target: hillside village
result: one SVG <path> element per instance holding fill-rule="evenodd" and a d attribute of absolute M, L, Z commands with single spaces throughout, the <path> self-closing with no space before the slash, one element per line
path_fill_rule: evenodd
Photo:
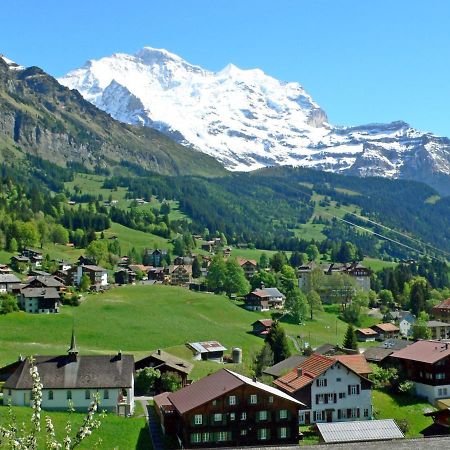
<path fill-rule="evenodd" d="M 136 263 L 131 256 L 120 256 L 113 270 L 99 266 L 94 256 L 81 256 L 73 263 L 63 260 L 52 260 L 40 250 L 25 247 L 0 268 L 0 286 L 4 311 L 10 314 L 59 315 L 67 308 L 76 309 L 126 288 L 153 289 L 154 296 L 171 286 L 203 296 L 226 293 L 231 307 L 260 315 L 247 322 L 247 331 L 261 342 L 251 354 L 241 347 L 239 336 L 234 336 L 232 349 L 211 338 L 215 332 L 208 329 L 206 340 L 193 342 L 186 336 L 183 358 L 166 350 L 164 340 L 141 357 L 119 350 L 115 354 L 97 355 L 83 354 L 83 346 L 77 343 L 77 325 L 67 330 L 67 354 L 33 356 L 43 385 L 42 408 L 51 411 L 65 410 L 69 400 L 76 411 L 86 410 L 97 392 L 101 407 L 110 413 L 131 418 L 144 399 L 154 447 L 162 440 L 171 448 L 182 447 L 290 445 L 300 442 L 332 442 L 322 424 L 335 424 L 338 436 L 340 424 L 369 421 L 372 425 L 363 439 L 403 439 L 411 435 L 433 436 L 447 433 L 446 415 L 450 404 L 450 326 L 449 322 L 450 299 L 425 303 L 415 315 L 415 301 L 426 302 L 425 298 L 404 300 L 387 289 L 372 289 L 382 276 L 360 262 L 337 263 L 320 261 L 320 253 L 312 247 L 307 254 L 275 252 L 269 257 L 262 251 L 259 259 L 232 257 L 234 249 L 222 236 L 209 241 L 196 236 L 188 239 L 177 256 L 168 248 L 144 249 L 141 263 Z M 4 405 L 28 406 L 33 383 L 30 374 L 30 360 L 24 355 L 0 368 Z M 410 405 L 422 405 L 406 418 L 388 417 L 377 402 L 377 392 Z M 302 326 L 324 312 L 329 311 L 325 328 L 336 327 L 336 334 L 328 333 L 329 340 L 311 342 L 311 331 L 308 336 L 301 333 Z M 344 339 L 338 340 L 337 323 L 346 325 Z M 411 286 L 423 285 L 422 279 L 411 277 Z M 415 421 L 430 425 L 419 430 Z M 208 373 L 197 369 L 208 363 Z M 406 262 L 397 267 L 405 267 L 416 262 Z"/>

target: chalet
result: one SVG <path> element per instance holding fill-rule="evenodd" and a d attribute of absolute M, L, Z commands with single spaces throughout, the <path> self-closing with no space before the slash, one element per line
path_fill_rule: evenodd
<path fill-rule="evenodd" d="M 375 339 L 379 340 L 383 340 L 391 338 L 397 338 L 399 335 L 399 331 L 400 331 L 398 327 L 391 323 L 382 323 L 371 326 L 371 329 L 378 333 L 378 337 Z"/>
<path fill-rule="evenodd" d="M 391 360 L 403 373 L 406 377 L 414 383 L 416 394 L 427 399 L 430 403 L 434 403 L 439 399 L 450 397 L 450 344 L 439 341 L 427 340 L 420 340 L 401 350 L 395 352 L 390 355 Z"/>
<path fill-rule="evenodd" d="M 106 269 L 96 265 L 83 265 L 83 264 L 72 268 L 67 271 L 70 284 L 77 286 L 80 284 L 83 275 L 87 275 L 89 277 L 91 284 L 91 289 L 99 290 L 103 288 L 108 285 L 108 280 L 107 273 Z"/>
<path fill-rule="evenodd" d="M 66 290 L 66 287 L 62 280 L 57 277 L 53 276 L 32 276 L 27 279 L 26 283 L 26 287 L 35 288 L 55 288 L 60 294 Z"/>
<path fill-rule="evenodd" d="M 169 266 L 167 269 L 169 280 L 170 285 L 188 285 L 192 279 L 192 265 L 180 265 L 178 266 Z"/>
<path fill-rule="evenodd" d="M 21 256 L 29 258 L 30 262 L 33 266 L 37 268 L 42 266 L 43 258 L 42 252 L 32 249 L 28 248 L 24 248 L 21 253 Z"/>
<path fill-rule="evenodd" d="M 1 273 L 0 276 L 0 293 L 13 292 L 14 288 L 21 284 L 21 283 L 20 279 L 15 276 L 14 274 L 10 273 Z"/>
<path fill-rule="evenodd" d="M 3 264 L 0 264 L 0 274 L 12 274 L 13 272 L 11 268 L 7 265 Z"/>
<path fill-rule="evenodd" d="M 450 339 L 450 324 L 448 323 L 443 322 L 435 320 L 432 320 L 427 322 L 427 326 L 431 331 L 431 338 L 436 340 L 437 339 Z"/>
<path fill-rule="evenodd" d="M 260 319 L 252 323 L 253 333 L 258 336 L 264 337 L 268 334 L 269 330 L 272 325 L 274 321 L 271 319 Z"/>
<path fill-rule="evenodd" d="M 79 356 L 74 334 L 72 334 L 72 341 L 67 355 L 51 356 L 35 356 L 35 363 L 39 373 L 42 385 L 42 408 L 46 410 L 57 410 L 66 411 L 71 401 L 75 410 L 86 411 L 92 401 L 94 393 L 98 393 L 100 397 L 101 409 L 123 415 L 129 415 L 133 413 L 134 407 L 134 357 L 130 355 L 124 355 L 120 352 L 114 355 L 99 355 Z M 12 406 L 29 406 L 33 383 L 30 374 L 30 361 L 26 359 L 21 362 L 13 373 L 6 381 L 3 386 L 3 398 L 6 403 L 10 402 Z"/>
<path fill-rule="evenodd" d="M 232 252 L 232 248 L 230 247 L 225 247 L 223 250 L 224 257 L 226 258 L 230 257 Z"/>
<path fill-rule="evenodd" d="M 25 287 L 20 290 L 19 305 L 24 311 L 29 313 L 40 314 L 58 313 L 60 305 L 60 294 L 56 288 L 50 287 L 51 288 L 43 287 Z"/>
<path fill-rule="evenodd" d="M 175 356 L 162 350 L 158 349 L 146 357 L 140 360 L 135 363 L 135 370 L 139 370 L 147 367 L 151 367 L 159 370 L 161 374 L 169 372 L 176 372 L 181 378 L 182 382 L 182 386 L 186 386 L 188 383 L 188 377 L 193 368 L 193 364 Z"/>
<path fill-rule="evenodd" d="M 298 268 L 299 282 L 299 287 L 308 291 L 311 287 L 311 275 L 314 269 L 320 269 L 325 275 L 340 274 L 346 274 L 355 279 L 357 285 L 365 292 L 370 291 L 370 279 L 372 274 L 371 270 L 356 262 L 345 264 L 337 264 L 335 263 L 318 265 L 313 261 Z"/>
<path fill-rule="evenodd" d="M 436 320 L 438 320 L 446 322 L 450 322 L 450 297 L 437 305 L 433 307 L 431 311 L 433 316 Z"/>
<path fill-rule="evenodd" d="M 237 448 L 248 446 L 260 447 L 268 445 L 297 444 L 299 439 L 298 420 L 298 410 L 304 406 L 301 402 L 279 390 L 226 369 L 221 370 L 175 392 L 162 394 L 154 398 L 156 411 L 161 419 L 161 425 L 165 433 L 177 437 L 181 443 L 182 448 L 222 447 Z"/>
<path fill-rule="evenodd" d="M 261 289 L 256 289 L 250 293 L 246 295 L 245 300 L 245 308 L 249 310 L 256 311 L 266 311 L 270 309 L 282 309 L 284 306 L 285 296 L 276 288 L 265 288 Z"/>
<path fill-rule="evenodd" d="M 352 370 L 359 375 L 367 379 L 372 372 L 372 370 L 363 354 L 348 354 L 336 355 L 332 357 Z"/>
<path fill-rule="evenodd" d="M 208 241 L 201 244 L 201 249 L 208 252 L 208 253 L 212 253 L 214 251 L 215 247 L 215 242 L 213 241 Z"/>
<path fill-rule="evenodd" d="M 218 342 L 216 341 L 207 341 L 203 342 L 187 343 L 187 347 L 193 351 L 195 360 L 209 360 L 217 362 L 223 362 L 223 354 L 227 349 Z"/>
<path fill-rule="evenodd" d="M 147 275 L 148 280 L 151 280 L 163 282 L 165 278 L 165 272 L 163 268 L 155 268 L 153 267 L 148 270 Z"/>
<path fill-rule="evenodd" d="M 95 263 L 96 262 L 92 259 L 88 257 L 82 255 L 78 258 L 77 263 L 77 265 L 94 265 Z"/>
<path fill-rule="evenodd" d="M 321 422 L 346 421 L 362 419 L 371 420 L 372 414 L 371 381 L 359 373 L 364 363 L 350 360 L 342 361 L 332 357 L 313 354 L 292 371 L 275 380 L 274 385 L 279 389 L 307 405 L 306 411 L 300 410 L 299 423 L 306 424 Z M 368 369 L 364 367 L 363 372 Z"/>
<path fill-rule="evenodd" d="M 378 336 L 377 332 L 370 328 L 360 328 L 356 329 L 356 334 L 358 341 L 365 342 L 371 341 L 375 341 Z"/>
<path fill-rule="evenodd" d="M 146 249 L 144 255 L 144 264 L 149 265 L 156 267 L 162 267 L 163 263 L 163 260 L 167 257 L 168 251 L 164 249 L 156 249 L 154 250 Z"/>
<path fill-rule="evenodd" d="M 64 260 L 58 260 L 57 262 L 58 266 L 58 270 L 66 271 L 70 269 L 72 266 L 73 265 L 69 262 Z"/>
<path fill-rule="evenodd" d="M 30 268 L 29 273 L 30 276 L 36 276 L 47 277 L 51 276 L 51 273 L 41 270 L 34 268 Z"/>
<path fill-rule="evenodd" d="M 115 283 L 120 285 L 129 284 L 133 284 L 136 280 L 136 273 L 131 270 L 127 268 L 121 268 L 114 273 L 114 277 Z"/>
<path fill-rule="evenodd" d="M 246 278 L 249 279 L 253 277 L 257 271 L 257 264 L 256 260 L 250 259 L 237 258 L 237 261 L 244 271 Z"/>
<path fill-rule="evenodd" d="M 30 263 L 30 258 L 29 258 L 25 256 L 12 256 L 10 260 L 10 264 L 13 269 L 17 272 L 22 273 L 28 271 L 28 270 Z"/>

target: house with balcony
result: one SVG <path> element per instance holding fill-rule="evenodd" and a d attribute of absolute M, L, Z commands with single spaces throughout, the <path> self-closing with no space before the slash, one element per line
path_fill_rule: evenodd
<path fill-rule="evenodd" d="M 321 422 L 349 421 L 354 420 L 372 420 L 372 399 L 371 392 L 372 382 L 366 377 L 370 369 L 366 362 L 362 362 L 363 355 L 345 355 L 358 358 L 342 360 L 342 354 L 339 358 L 313 354 L 294 369 L 273 382 L 278 389 L 295 398 L 306 405 L 306 409 L 299 411 L 299 424 L 309 424 Z"/>
<path fill-rule="evenodd" d="M 236 448 L 246 446 L 262 447 L 268 445 L 282 445 L 297 444 L 299 439 L 298 418 L 298 411 L 305 406 L 298 400 L 280 390 L 226 369 L 223 369 L 172 393 L 163 393 L 154 398 L 156 414 L 160 417 L 161 426 L 165 434 L 176 436 L 181 443 L 183 448 L 224 447 Z"/>
<path fill-rule="evenodd" d="M 427 321 L 427 327 L 430 329 L 431 333 L 431 338 L 439 340 L 440 339 L 450 339 L 450 323 L 446 323 L 441 321 L 435 320 L 430 320 L 432 321 Z"/>
<path fill-rule="evenodd" d="M 450 322 L 450 297 L 437 305 L 433 307 L 431 311 L 433 316 L 436 320 L 439 320 L 445 322 Z"/>
<path fill-rule="evenodd" d="M 414 383 L 416 395 L 426 398 L 429 402 L 433 404 L 440 399 L 450 397 L 450 343 L 434 340 L 420 340 L 402 349 L 395 352 L 390 355 L 390 361 L 403 373 L 406 378 Z"/>

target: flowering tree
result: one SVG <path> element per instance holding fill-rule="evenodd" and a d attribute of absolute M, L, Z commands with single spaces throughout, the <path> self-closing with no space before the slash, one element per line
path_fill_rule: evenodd
<path fill-rule="evenodd" d="M 29 431 L 23 427 L 20 430 L 17 424 L 17 420 L 9 403 L 9 424 L 6 426 L 0 426 L 0 447 L 4 447 L 13 450 L 38 450 L 38 437 L 41 430 L 41 425 L 42 385 L 38 371 L 33 359 L 30 357 L 30 374 L 33 382 L 33 386 L 31 396 L 31 404 L 32 410 L 31 421 Z M 72 425 L 69 417 L 65 430 L 65 436 L 62 442 L 58 442 L 52 420 L 49 416 L 45 416 L 45 445 L 48 450 L 57 450 L 61 449 L 68 450 L 74 449 L 87 437 L 92 434 L 92 431 L 99 428 L 101 424 L 99 420 L 95 418 L 95 414 L 98 410 L 99 398 L 96 394 L 75 436 L 72 436 Z M 69 414 L 74 411 L 73 405 L 69 404 Z"/>

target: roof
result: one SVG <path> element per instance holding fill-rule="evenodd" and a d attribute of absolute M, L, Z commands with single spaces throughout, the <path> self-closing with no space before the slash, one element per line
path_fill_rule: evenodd
<path fill-rule="evenodd" d="M 21 290 L 21 294 L 26 298 L 34 298 L 55 299 L 59 299 L 60 295 L 56 288 L 50 287 L 51 288 L 43 287 L 45 288 L 39 287 L 34 288 L 30 287 L 26 287 Z"/>
<path fill-rule="evenodd" d="M 131 387 L 134 369 L 134 356 L 126 355 L 116 355 L 97 355 L 79 356 L 75 359 L 69 355 L 55 356 L 38 356 L 34 358 L 44 389 L 74 389 Z M 26 358 L 4 384 L 4 388 L 17 389 L 31 389 L 33 384 L 30 374 L 30 362 Z"/>
<path fill-rule="evenodd" d="M 305 361 L 309 357 L 299 354 L 295 354 L 280 362 L 272 366 L 265 369 L 262 373 L 270 375 L 274 377 L 279 377 L 283 375 L 286 371 L 290 371 L 297 367 Z"/>
<path fill-rule="evenodd" d="M 430 328 L 439 327 L 450 327 L 450 324 L 435 320 L 432 320 L 427 322 L 427 326 Z"/>
<path fill-rule="evenodd" d="M 168 398 L 170 392 L 164 392 L 162 393 L 157 395 L 153 397 L 153 400 L 157 408 L 162 409 L 166 411 L 173 411 L 174 408 L 172 403 L 171 402 Z"/>
<path fill-rule="evenodd" d="M 351 369 L 356 373 L 364 376 L 372 372 L 372 371 L 364 355 L 360 354 L 353 355 L 337 355 L 332 357 L 339 361 L 343 364 Z"/>
<path fill-rule="evenodd" d="M 245 385 L 250 385 L 277 397 L 279 397 L 299 405 L 304 405 L 297 400 L 277 389 L 226 369 L 221 370 L 203 378 L 196 382 L 168 395 L 168 398 L 181 415 L 214 399 L 234 390 L 239 387 Z"/>
<path fill-rule="evenodd" d="M 99 272 L 106 272 L 106 269 L 100 266 L 94 265 L 82 265 L 83 269 L 87 269 L 88 271 Z"/>
<path fill-rule="evenodd" d="M 377 335 L 378 333 L 374 330 L 370 328 L 358 328 L 356 331 L 360 333 L 368 336 Z"/>
<path fill-rule="evenodd" d="M 282 293 L 276 288 L 264 288 L 264 290 L 270 295 L 268 296 L 275 297 L 280 297 L 285 298 L 285 295 Z"/>
<path fill-rule="evenodd" d="M 356 421 L 347 422 L 317 423 L 316 425 L 320 434 L 325 443 L 332 443 L 366 441 L 373 441 L 399 439 L 405 438 L 403 434 L 393 419 L 386 419 L 384 420 L 378 420 Z"/>
<path fill-rule="evenodd" d="M 34 276 L 29 278 L 28 277 L 27 283 L 30 284 L 35 281 L 42 283 L 44 286 L 49 287 L 64 287 L 64 284 L 62 283 L 57 279 L 53 276 Z"/>
<path fill-rule="evenodd" d="M 216 341 L 204 341 L 206 342 L 202 342 L 188 343 L 188 344 L 191 348 L 200 353 L 214 352 L 221 351 L 226 351 L 227 349 L 218 342 Z"/>
<path fill-rule="evenodd" d="M 0 274 L 0 283 L 20 283 L 20 279 L 13 274 L 9 273 L 2 273 L 4 274 Z"/>
<path fill-rule="evenodd" d="M 368 348 L 363 354 L 367 361 L 380 362 L 382 361 L 394 352 L 394 350 L 386 348 L 374 347 L 370 348 Z"/>
<path fill-rule="evenodd" d="M 255 326 L 254 325 L 259 323 L 261 324 L 265 327 L 271 327 L 274 321 L 271 319 L 260 319 L 251 324 L 253 325 L 251 326 Z"/>
<path fill-rule="evenodd" d="M 144 362 L 148 359 L 151 359 L 159 361 L 163 364 L 176 370 L 188 374 L 193 370 L 193 364 L 175 356 L 162 350 L 156 350 L 146 357 L 136 362 L 136 366 L 140 367 L 140 363 Z"/>
<path fill-rule="evenodd" d="M 325 343 L 315 349 L 314 348 L 314 353 L 324 355 L 331 352 L 335 353 L 338 349 L 339 348 L 335 345 L 327 343 Z"/>
<path fill-rule="evenodd" d="M 432 308 L 433 309 L 450 309 L 450 298 L 449 298 L 445 300 Z"/>
<path fill-rule="evenodd" d="M 385 340 L 378 345 L 378 348 L 382 348 L 389 349 L 394 350 L 392 351 L 400 350 L 410 345 L 413 342 L 402 339 L 390 338 Z"/>
<path fill-rule="evenodd" d="M 394 332 L 399 331 L 399 328 L 393 324 L 391 323 L 381 323 L 379 324 L 373 325 L 372 328 L 378 328 L 383 331 L 386 332 Z"/>
<path fill-rule="evenodd" d="M 450 356 L 450 346 L 448 343 L 444 343 L 437 341 L 425 340 L 421 340 L 412 344 L 405 348 L 395 352 L 390 357 L 401 359 L 422 362 L 432 364 L 442 359 Z"/>
<path fill-rule="evenodd" d="M 239 258 L 240 257 L 236 258 L 236 259 L 239 265 L 241 265 L 241 266 L 247 263 L 250 263 L 252 265 L 257 266 L 257 261 L 253 259 L 249 259 Z"/>
<path fill-rule="evenodd" d="M 275 385 L 291 393 L 296 391 L 306 386 L 328 369 L 336 362 L 334 359 L 321 355 L 313 354 L 299 365 L 302 370 L 302 372 L 300 376 L 297 368 L 279 378 L 273 381 Z"/>

